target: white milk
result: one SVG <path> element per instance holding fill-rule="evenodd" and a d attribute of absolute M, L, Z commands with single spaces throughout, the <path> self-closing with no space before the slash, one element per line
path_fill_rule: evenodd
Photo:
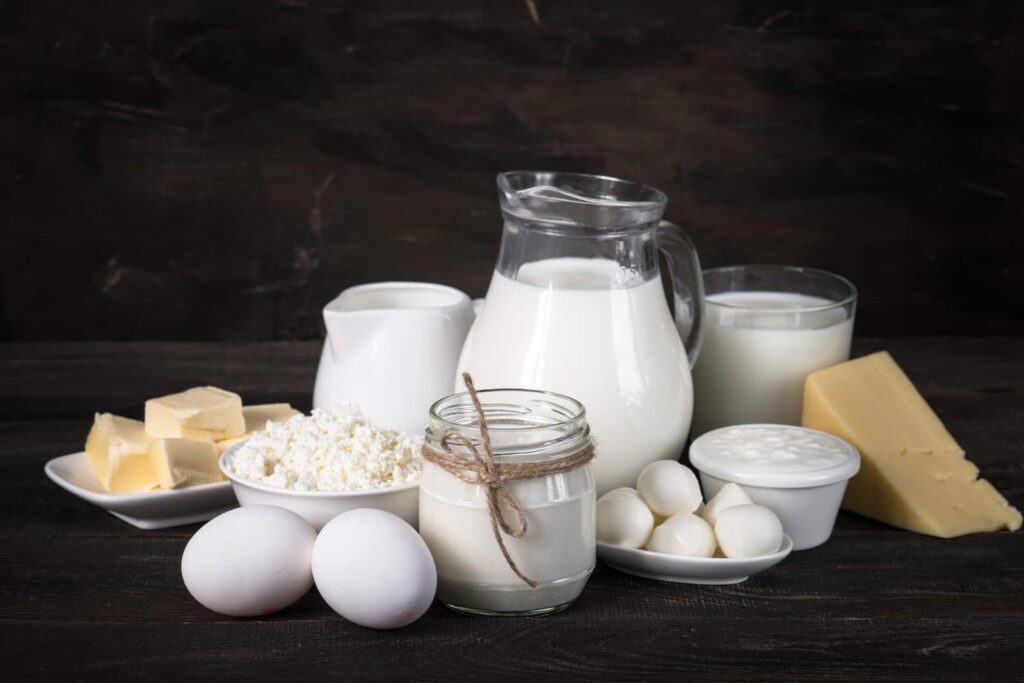
<path fill-rule="evenodd" d="M 520 538 L 503 536 L 507 549 L 520 570 L 539 584 L 532 589 L 513 573 L 501 552 L 494 537 L 482 487 L 465 483 L 428 461 L 424 466 L 420 489 L 420 532 L 435 561 L 438 575 L 437 597 L 447 605 L 481 611 L 519 613 L 563 607 L 578 597 L 596 564 L 595 521 L 595 494 L 588 475 L 582 470 L 541 478 L 508 482 L 508 490 L 523 508 L 527 521 L 527 532 Z"/>
<path fill-rule="evenodd" d="M 694 372 L 695 399 L 694 436 L 722 426 L 751 423 L 800 424 L 804 382 L 810 372 L 849 359 L 853 321 L 840 306 L 817 311 L 798 310 L 834 304 L 826 299 L 793 293 L 771 292 L 728 292 L 706 296 L 703 343 Z"/>
<path fill-rule="evenodd" d="M 495 271 L 483 308 L 468 336 L 459 364 L 459 373 L 468 369 L 478 388 L 532 388 L 563 393 L 583 403 L 598 448 L 592 465 L 599 495 L 619 486 L 634 486 L 640 470 L 653 460 L 679 458 L 689 430 L 693 408 L 692 383 L 687 356 L 658 278 L 645 282 L 613 261 L 601 259 L 556 258 L 523 265 L 515 282 Z M 456 391 L 463 390 L 460 379 L 456 380 Z"/>

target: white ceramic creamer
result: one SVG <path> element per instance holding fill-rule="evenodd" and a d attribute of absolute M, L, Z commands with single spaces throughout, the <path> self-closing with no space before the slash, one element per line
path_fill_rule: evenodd
<path fill-rule="evenodd" d="M 427 425 L 427 410 L 433 402 L 449 394 L 460 350 L 473 318 L 473 304 L 465 293 L 443 285 L 409 282 L 384 282 L 353 287 L 344 291 L 323 309 L 327 334 L 317 374 L 313 403 L 315 408 L 342 402 L 355 402 L 376 425 L 420 436 Z"/>

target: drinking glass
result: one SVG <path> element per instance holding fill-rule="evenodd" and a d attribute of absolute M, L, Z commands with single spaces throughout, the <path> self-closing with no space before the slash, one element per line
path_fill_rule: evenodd
<path fill-rule="evenodd" d="M 804 382 L 810 372 L 848 360 L 858 291 L 850 281 L 838 275 L 810 268 L 774 265 L 739 265 L 705 270 L 703 274 L 705 294 L 705 312 L 702 350 L 694 369 L 694 437 L 722 426 L 757 423 L 799 424 L 801 419 Z"/>

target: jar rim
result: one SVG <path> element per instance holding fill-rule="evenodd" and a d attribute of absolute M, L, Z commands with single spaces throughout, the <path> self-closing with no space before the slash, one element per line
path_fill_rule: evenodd
<path fill-rule="evenodd" d="M 508 388 L 500 388 L 478 389 L 476 393 L 482 405 L 486 408 L 484 397 L 502 392 L 511 393 L 518 393 L 535 397 L 550 397 L 559 399 L 564 401 L 578 411 L 573 415 L 559 422 L 518 427 L 524 431 L 534 429 L 546 429 L 568 423 L 586 417 L 586 409 L 581 402 L 568 395 L 551 391 L 510 387 Z M 454 427 L 465 427 L 467 425 L 451 422 L 438 412 L 439 406 L 454 399 L 464 399 L 469 397 L 468 391 L 454 393 L 437 400 L 429 407 L 430 417 L 435 417 L 441 421 Z"/>
<path fill-rule="evenodd" d="M 570 396 L 552 391 L 517 388 L 491 388 L 476 391 L 485 415 L 495 458 L 501 460 L 517 456 L 542 455 L 551 456 L 580 448 L 589 441 L 590 433 L 584 405 Z M 427 429 L 427 441 L 437 443 L 449 432 L 461 434 L 478 445 L 481 438 L 478 418 L 468 390 L 443 397 L 430 406 L 430 424 Z M 517 445 L 502 444 L 504 437 L 516 437 Z M 502 395 L 506 400 L 487 401 Z"/>

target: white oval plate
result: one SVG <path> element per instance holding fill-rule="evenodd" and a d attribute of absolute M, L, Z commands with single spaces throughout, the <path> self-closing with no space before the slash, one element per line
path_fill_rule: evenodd
<path fill-rule="evenodd" d="M 772 554 L 740 559 L 714 557 L 710 558 L 685 557 L 639 549 L 633 549 L 597 542 L 597 555 L 611 567 L 628 574 L 661 581 L 705 585 L 735 584 L 745 581 L 752 575 L 774 566 L 787 557 L 793 549 L 792 539 L 785 534 L 780 551 Z"/>
<path fill-rule="evenodd" d="M 111 493 L 103 490 L 89 466 L 85 452 L 79 452 L 55 458 L 45 464 L 45 472 L 49 479 L 62 488 L 84 500 L 106 510 L 123 521 L 141 529 L 158 529 L 206 521 L 226 510 L 238 506 L 229 481 L 200 485 L 178 490 L 159 490 L 134 493 Z"/>

